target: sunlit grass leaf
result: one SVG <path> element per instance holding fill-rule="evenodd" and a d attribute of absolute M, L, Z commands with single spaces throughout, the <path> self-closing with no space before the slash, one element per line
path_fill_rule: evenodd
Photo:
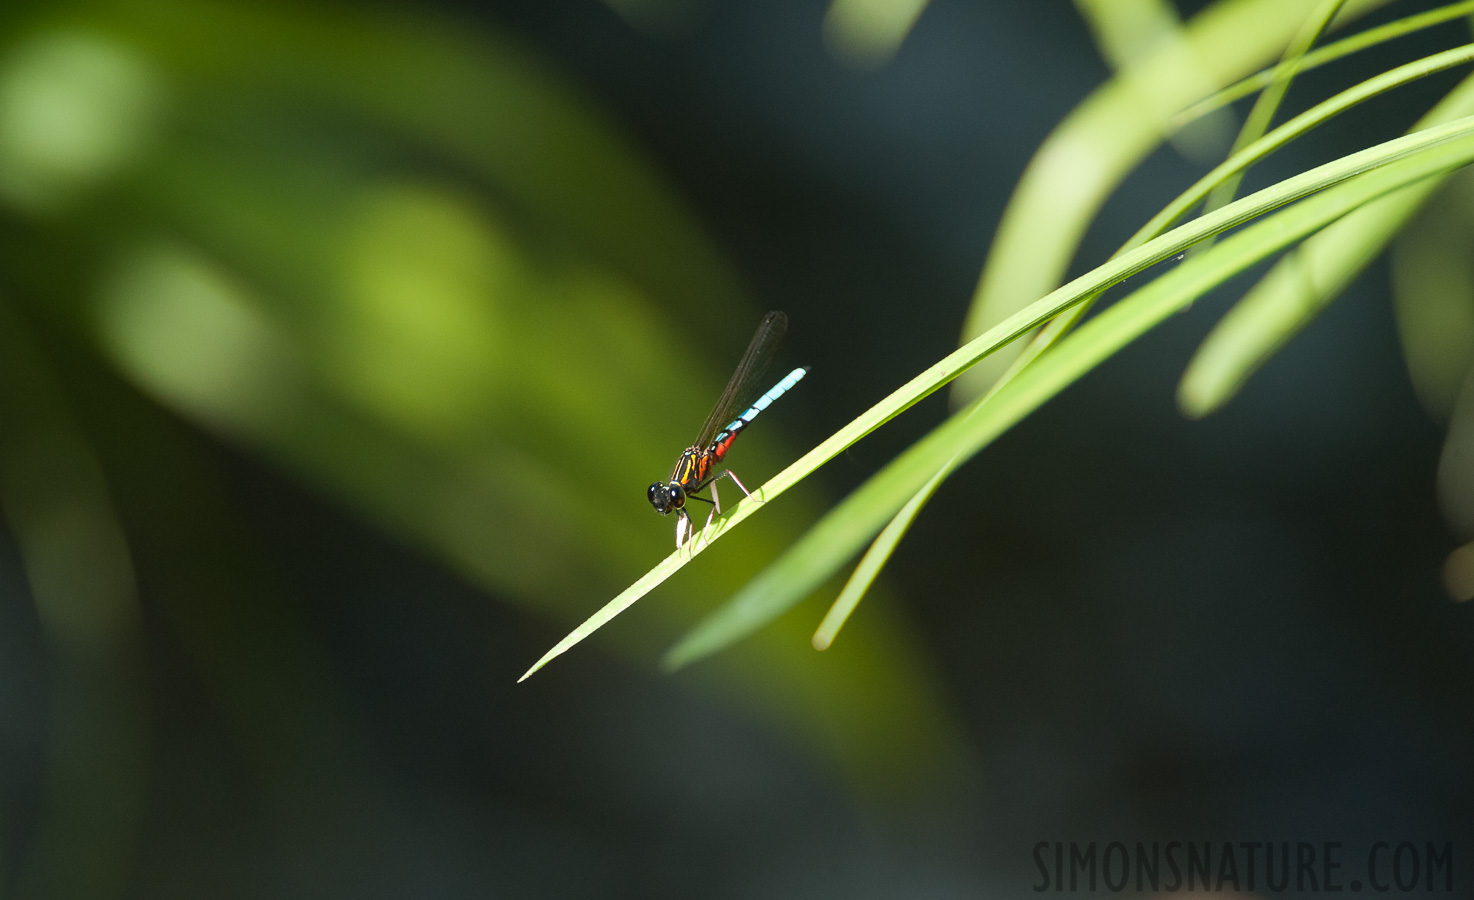
<path fill-rule="evenodd" d="M 1435 9 L 1405 17 L 1358 33 L 1310 51 L 1300 58 L 1295 67 L 1295 73 L 1304 73 L 1359 52 L 1474 13 L 1474 0 L 1462 0 Z M 1264 88 L 1274 80 L 1278 67 L 1270 67 L 1244 79 L 1189 107 L 1174 117 L 1170 126 L 1175 130 Z"/>
<path fill-rule="evenodd" d="M 838 633 L 869 589 L 921 510 L 929 501 L 955 467 L 955 460 L 949 460 L 948 464 L 934 475 L 901 509 L 874 540 L 822 620 L 811 641 L 816 650 L 824 650 L 831 646 Z"/>
<path fill-rule="evenodd" d="M 1243 147 L 1168 204 L 1117 251 L 1117 256 L 1155 237 L 1210 194 L 1238 177 L 1248 166 L 1332 118 L 1391 89 L 1474 60 L 1474 44 L 1442 52 L 1395 68 L 1336 94 Z M 949 460 L 949 466 L 909 501 L 869 548 L 814 636 L 815 647 L 826 648 L 883 566 L 916 515 L 955 463 Z M 986 400 L 1047 349 L 1069 332 L 1090 307 L 1094 298 L 1090 298 L 1052 320 L 1033 339 L 985 395 L 970 402 L 974 406 Z M 1211 244 L 1207 240 L 1193 249 L 1205 249 Z"/>
<path fill-rule="evenodd" d="M 1330 188 L 1243 230 L 1205 254 L 1164 275 L 1102 313 L 1003 386 L 989 402 L 956 414 L 870 479 L 825 516 L 801 540 L 683 638 L 666 656 L 668 666 L 680 666 L 704 657 L 749 634 L 791 607 L 833 574 L 942 468 L 955 458 L 964 461 L 1013 424 L 1130 341 L 1217 284 L 1373 200 L 1412 183 L 1456 169 L 1474 159 L 1473 117 L 1389 142 L 1320 167 L 1238 201 L 1163 236 L 1082 277 L 1024 310 L 1049 309 L 1042 319 L 1113 281 L 1103 272 L 1127 259 L 1161 261 L 1224 223 L 1219 216 L 1242 216 L 1258 205 L 1260 212 L 1321 188 Z"/>
<path fill-rule="evenodd" d="M 1275 67 L 1272 80 L 1258 96 L 1232 145 L 1231 154 L 1236 153 L 1260 139 L 1268 129 L 1305 55 L 1315 43 L 1344 5 L 1345 0 L 1321 0 L 1289 44 L 1279 64 Z M 1244 167 L 1223 178 L 1213 188 L 1204 204 L 1204 211 L 1209 212 L 1232 200 L 1248 167 Z M 1196 248 L 1193 252 L 1204 252 L 1211 244 L 1211 240 Z"/>
<path fill-rule="evenodd" d="M 1174 129 L 1173 120 L 1186 107 L 1253 73 L 1280 53 L 1319 0 L 1220 0 L 1185 24 L 1180 41 L 1173 41 L 1100 87 L 1068 115 L 1043 142 L 1020 179 L 998 226 L 962 329 L 964 343 L 1059 284 L 1088 225 L 1106 198 Z M 957 382 L 952 391 L 954 406 L 983 393 L 1008 365 L 1015 350 L 1002 353 Z M 1349 3 L 1341 20 L 1381 5 L 1385 0 Z"/>
<path fill-rule="evenodd" d="M 1195 418 L 1208 415 L 1234 396 L 1253 372 L 1326 307 L 1378 255 L 1439 186 L 1440 179 L 1430 179 L 1374 201 L 1310 239 L 1275 265 L 1223 318 L 1207 336 L 1189 364 L 1179 385 L 1178 402 L 1184 413 Z M 1464 80 L 1414 127 L 1425 128 L 1474 113 L 1474 75 Z M 1474 60 L 1467 47 L 1437 55 L 1446 58 L 1458 55 Z"/>
<path fill-rule="evenodd" d="M 1245 197 L 1113 259 L 1035 302 L 921 373 L 784 470 L 753 494 L 766 503 L 852 444 L 954 378 L 988 354 L 1107 287 L 1168 258 L 1208 236 L 1239 225 L 1273 209 L 1390 163 L 1418 156 L 1474 131 L 1474 117 L 1385 143 L 1325 165 Z M 800 598 L 791 591 L 769 591 L 772 571 L 786 560 L 791 568 L 796 546 L 682 641 L 666 658 L 672 665 L 703 656 L 764 624 Z M 545 655 L 523 678 L 612 619 L 702 550 L 710 542 L 703 531 L 693 551 L 676 553 L 609 603 Z M 826 539 L 844 545 L 873 537 L 848 527 L 848 519 L 835 510 L 825 517 Z M 713 540 L 755 511 L 757 504 L 750 498 L 713 526 Z M 818 528 L 811 530 L 799 547 L 813 546 Z M 1254 226 L 1261 230 L 1275 226 L 1271 221 Z M 816 585 L 824 578 L 810 578 L 805 584 Z M 948 462 L 944 457 L 929 476 Z M 828 568 L 826 578 L 843 559 Z M 912 489 L 919 490 L 925 478 Z"/>

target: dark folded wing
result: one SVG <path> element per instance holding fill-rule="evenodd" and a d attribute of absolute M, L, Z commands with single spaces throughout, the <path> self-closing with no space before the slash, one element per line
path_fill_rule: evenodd
<path fill-rule="evenodd" d="M 764 316 L 727 385 L 702 427 L 693 446 L 706 448 L 720 430 L 745 409 L 744 405 L 759 394 L 762 380 L 774 357 L 787 328 L 787 317 L 782 311 L 773 311 Z"/>

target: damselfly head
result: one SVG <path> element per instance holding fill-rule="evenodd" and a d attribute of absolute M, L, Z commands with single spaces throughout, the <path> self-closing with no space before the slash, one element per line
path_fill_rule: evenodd
<path fill-rule="evenodd" d="M 647 495 L 649 501 L 656 511 L 662 515 L 666 515 L 675 510 L 683 508 L 685 501 L 685 492 L 681 485 L 675 482 L 665 483 L 652 483 L 648 490 Z"/>

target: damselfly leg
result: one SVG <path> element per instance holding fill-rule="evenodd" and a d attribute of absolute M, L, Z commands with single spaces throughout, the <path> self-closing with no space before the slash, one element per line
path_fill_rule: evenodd
<path fill-rule="evenodd" d="M 722 513 L 718 489 L 718 483 L 722 477 L 728 477 L 741 489 L 746 497 L 750 497 L 751 493 L 734 473 L 730 470 L 723 470 L 709 484 L 712 494 L 711 503 L 713 508 L 710 512 L 702 532 L 704 545 L 709 545 L 711 538 L 711 529 L 714 518 Z M 704 498 L 697 497 L 693 499 L 703 500 Z"/>
<path fill-rule="evenodd" d="M 694 536 L 694 529 L 690 518 L 684 509 L 678 512 L 676 524 L 676 544 L 677 550 L 681 549 L 689 538 Z"/>

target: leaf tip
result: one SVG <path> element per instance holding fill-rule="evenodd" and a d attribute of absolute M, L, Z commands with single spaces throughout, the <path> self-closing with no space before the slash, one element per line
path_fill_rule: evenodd
<path fill-rule="evenodd" d="M 550 661 L 562 653 L 567 647 L 560 645 L 547 653 L 523 674 L 516 680 L 519 684 L 525 681 L 542 668 Z"/>
<path fill-rule="evenodd" d="M 689 652 L 683 652 L 683 646 L 679 644 L 670 649 L 661 657 L 660 666 L 663 672 L 670 674 L 682 668 L 691 661 Z"/>
<path fill-rule="evenodd" d="M 1227 398 L 1224 392 L 1206 384 L 1204 378 L 1198 377 L 1195 369 L 1190 368 L 1183 378 L 1179 385 L 1176 398 L 1178 409 L 1185 418 L 1199 421 L 1217 410 Z"/>

